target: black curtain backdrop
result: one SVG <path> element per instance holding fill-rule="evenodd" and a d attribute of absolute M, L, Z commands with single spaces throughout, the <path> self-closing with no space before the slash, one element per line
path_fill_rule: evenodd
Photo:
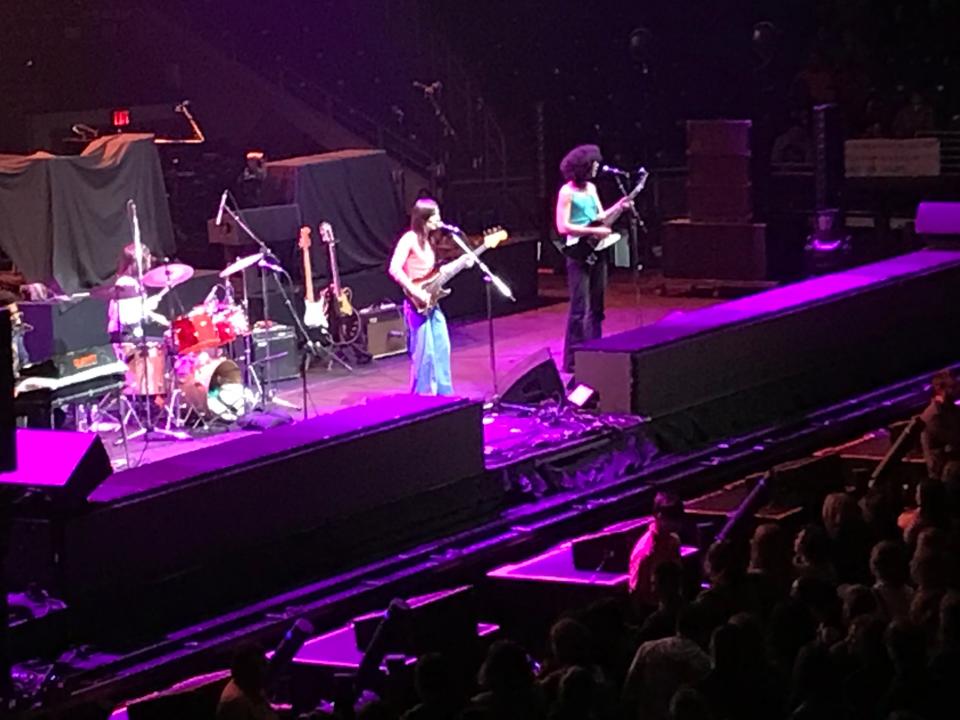
<path fill-rule="evenodd" d="M 152 135 L 122 134 L 104 137 L 92 142 L 80 156 L 53 156 L 42 152 L 29 156 L 0 156 L 0 246 L 30 282 L 57 283 L 64 292 L 71 293 L 101 284 L 114 274 L 121 249 L 133 239 L 126 209 L 127 200 L 133 199 L 137 206 L 142 240 L 157 256 L 173 255 L 175 243 L 159 158 Z"/>
<path fill-rule="evenodd" d="M 311 227 L 314 241 L 311 255 L 314 274 L 329 280 L 327 249 L 318 240 L 317 226 L 323 221 L 329 222 L 338 241 L 337 254 L 341 276 L 346 285 L 351 275 L 374 269 L 386 271 L 388 260 L 397 237 L 407 224 L 393 181 L 389 162 L 385 152 L 378 150 L 344 150 L 325 154 L 294 158 L 268 163 L 268 195 L 272 202 L 300 204 L 303 222 Z"/>

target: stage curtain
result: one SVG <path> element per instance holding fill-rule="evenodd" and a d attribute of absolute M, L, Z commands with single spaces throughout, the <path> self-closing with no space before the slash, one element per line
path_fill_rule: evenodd
<path fill-rule="evenodd" d="M 0 246 L 23 273 L 28 282 L 56 282 L 64 292 L 71 293 L 101 284 L 114 273 L 120 250 L 133 239 L 126 206 L 128 198 L 136 202 L 143 242 L 161 257 L 174 253 L 173 232 L 159 158 L 152 135 L 121 134 L 101 138 L 91 143 L 80 156 L 54 156 L 44 153 L 27 156 L 0 156 Z"/>
<path fill-rule="evenodd" d="M 397 238 L 405 228 L 406 220 L 392 178 L 390 164 L 385 152 L 378 150 L 345 150 L 318 155 L 300 157 L 268 163 L 268 190 L 273 202 L 296 203 L 300 205 L 303 221 L 312 228 L 314 239 L 318 237 L 317 228 L 321 221 L 329 222 L 338 241 L 337 248 L 338 265 L 343 279 L 349 282 L 349 276 L 366 270 L 379 269 L 385 273 L 388 259 Z M 312 248 L 313 269 L 322 277 L 329 279 L 326 247 L 316 241 Z"/>

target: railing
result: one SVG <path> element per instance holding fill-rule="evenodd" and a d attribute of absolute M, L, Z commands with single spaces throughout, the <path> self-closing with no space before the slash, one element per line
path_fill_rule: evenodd
<path fill-rule="evenodd" d="M 383 149 L 402 163 L 428 176 L 435 161 L 434 157 L 382 123 L 376 120 L 347 102 L 293 71 L 285 70 L 283 84 L 284 88 L 348 129 L 376 146 Z"/>

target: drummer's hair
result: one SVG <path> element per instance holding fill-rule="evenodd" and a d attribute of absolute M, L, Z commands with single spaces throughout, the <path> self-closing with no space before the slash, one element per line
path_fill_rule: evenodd
<path fill-rule="evenodd" d="M 436 201 L 430 198 L 419 198 L 413 206 L 410 217 L 410 228 L 418 237 L 422 237 L 425 233 L 425 225 L 427 221 L 433 214 L 440 209 Z"/>
<path fill-rule="evenodd" d="M 5 289 L 0 289 L 0 308 L 4 308 L 19 302 L 20 298 L 12 291 Z"/>
<path fill-rule="evenodd" d="M 118 260 L 117 271 L 117 276 L 132 276 L 136 275 L 136 250 L 133 242 L 125 245 Z M 144 272 L 148 271 L 152 267 L 153 257 L 149 248 L 145 244 L 142 245 L 143 251 L 143 268 Z"/>

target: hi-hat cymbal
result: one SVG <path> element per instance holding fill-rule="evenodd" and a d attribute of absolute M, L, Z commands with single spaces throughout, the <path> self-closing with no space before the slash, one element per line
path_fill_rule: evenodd
<path fill-rule="evenodd" d="M 159 288 L 176 286 L 190 279 L 194 274 L 194 270 L 191 266 L 180 263 L 169 263 L 167 264 L 158 266 L 145 273 L 143 277 L 143 284 L 148 287 Z"/>
<path fill-rule="evenodd" d="M 124 277 L 118 278 L 117 282 L 99 286 L 90 290 L 90 296 L 96 298 L 104 300 L 120 300 L 138 297 L 140 293 L 137 286 L 136 281 L 131 278 Z"/>
<path fill-rule="evenodd" d="M 218 277 L 225 278 L 233 274 L 244 270 L 253 265 L 257 264 L 264 257 L 262 252 L 237 259 L 220 273 Z"/>

